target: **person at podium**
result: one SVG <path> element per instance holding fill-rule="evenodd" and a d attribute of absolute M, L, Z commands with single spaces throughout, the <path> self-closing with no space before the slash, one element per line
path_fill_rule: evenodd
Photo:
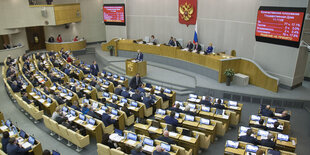
<path fill-rule="evenodd" d="M 143 54 L 140 50 L 136 51 L 138 52 L 138 54 L 136 58 L 137 61 L 143 61 Z"/>
<path fill-rule="evenodd" d="M 129 85 L 132 89 L 136 89 L 142 85 L 143 84 L 139 73 L 137 73 L 135 77 L 132 78 Z"/>

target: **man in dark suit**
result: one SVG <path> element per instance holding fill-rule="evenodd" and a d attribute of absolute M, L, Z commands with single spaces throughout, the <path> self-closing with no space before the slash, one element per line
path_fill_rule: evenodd
<path fill-rule="evenodd" d="M 264 123 L 264 119 L 260 119 L 259 122 L 258 126 L 257 124 L 253 125 L 250 126 L 256 128 L 257 128 L 265 130 L 267 130 L 267 127 L 263 125 Z"/>
<path fill-rule="evenodd" d="M 274 127 L 273 128 L 269 128 L 267 129 L 271 131 L 280 132 L 281 134 L 282 130 L 278 129 L 278 128 L 280 124 L 279 122 L 275 122 L 274 125 Z"/>
<path fill-rule="evenodd" d="M 220 99 L 218 99 L 216 103 L 215 101 L 214 107 L 217 109 L 226 109 L 224 105 L 222 105 L 222 100 Z"/>
<path fill-rule="evenodd" d="M 168 108 L 170 109 L 168 110 L 174 111 L 178 113 L 184 112 L 180 109 L 178 108 L 180 108 L 180 104 L 178 102 L 175 106 L 175 107 Z"/>
<path fill-rule="evenodd" d="M 209 99 L 210 98 L 208 98 L 204 96 L 203 96 L 199 104 L 202 105 L 206 106 L 207 107 L 211 107 L 212 104 L 211 103 Z"/>
<path fill-rule="evenodd" d="M 177 47 L 178 47 L 182 48 L 181 44 L 176 40 L 176 37 L 175 39 L 174 37 L 172 46 Z"/>
<path fill-rule="evenodd" d="M 13 92 L 20 92 L 21 88 L 17 83 L 18 82 L 14 81 L 13 82 L 11 86 L 11 90 L 12 88 Z"/>
<path fill-rule="evenodd" d="M 195 113 L 191 111 L 190 112 L 190 107 L 191 106 L 187 105 L 184 110 L 183 113 L 194 116 L 196 116 L 196 113 Z"/>
<path fill-rule="evenodd" d="M 262 139 L 260 145 L 267 146 L 265 147 L 275 148 L 275 143 L 272 139 L 275 137 L 270 133 L 269 132 L 267 139 Z"/>
<path fill-rule="evenodd" d="M 290 119 L 290 114 L 289 116 L 288 111 L 284 110 L 286 111 L 283 111 L 281 116 L 279 117 L 278 118 L 278 119 L 287 120 L 289 121 Z"/>
<path fill-rule="evenodd" d="M 201 46 L 197 41 L 194 46 L 194 49 L 192 49 L 197 51 L 197 52 L 201 51 Z"/>
<path fill-rule="evenodd" d="M 17 145 L 17 141 L 14 137 L 10 138 L 9 143 L 8 145 L 7 143 L 7 154 L 10 155 L 17 155 L 24 154 L 30 150 L 31 150 L 31 147 L 25 148 L 27 149 L 22 148 Z"/>
<path fill-rule="evenodd" d="M 143 101 L 142 101 L 145 105 L 147 109 L 152 106 L 154 102 L 151 97 L 149 93 L 147 93 L 146 93 L 144 98 L 143 96 Z"/>
<path fill-rule="evenodd" d="M 173 37 L 171 37 L 168 43 L 169 46 L 174 46 L 173 43 Z"/>
<path fill-rule="evenodd" d="M 122 87 L 123 86 L 119 85 L 115 88 L 114 93 L 114 94 L 118 95 L 122 95 L 121 94 L 123 90 L 122 91 Z"/>
<path fill-rule="evenodd" d="M 194 46 L 192 42 L 190 40 L 187 44 L 186 48 L 189 48 L 187 49 L 192 50 Z"/>
<path fill-rule="evenodd" d="M 161 136 L 158 138 L 157 139 L 161 141 L 163 141 L 169 144 L 169 145 L 174 144 L 176 144 L 175 141 L 169 138 L 169 131 L 167 130 L 165 130 L 163 134 L 163 136 Z"/>
<path fill-rule="evenodd" d="M 95 79 L 93 79 L 90 83 L 91 86 L 95 87 L 97 83 Z"/>
<path fill-rule="evenodd" d="M 157 145 L 155 151 L 154 149 L 153 155 L 169 155 L 171 154 L 167 152 L 159 145 Z"/>
<path fill-rule="evenodd" d="M 65 103 L 63 99 L 61 98 L 60 93 L 57 93 L 54 98 L 57 102 L 60 106 L 61 105 Z"/>
<path fill-rule="evenodd" d="M 137 89 L 136 89 L 134 94 L 133 94 L 131 98 L 136 101 L 137 101 L 141 102 L 141 98 L 140 91 Z"/>
<path fill-rule="evenodd" d="M 258 144 L 258 143 L 257 139 L 251 136 L 252 132 L 252 130 L 250 129 L 248 129 L 245 136 L 243 136 L 239 137 L 239 141 L 241 141 L 249 143 L 256 144 L 254 145 Z"/>
<path fill-rule="evenodd" d="M 136 51 L 138 52 L 138 54 L 136 58 L 136 60 L 141 61 L 143 61 L 143 54 L 140 50 Z"/>
<path fill-rule="evenodd" d="M 96 64 L 96 61 L 93 61 L 93 64 L 90 66 L 91 74 L 97 76 L 98 75 L 99 69 L 98 64 Z"/>
<path fill-rule="evenodd" d="M 90 107 L 88 113 L 87 111 L 87 115 L 88 115 L 94 118 L 100 119 L 96 114 L 93 109 L 94 108 Z"/>
<path fill-rule="evenodd" d="M 161 97 L 162 97 L 163 101 L 166 101 L 170 99 L 168 97 L 165 93 L 164 95 L 164 91 L 165 90 L 161 89 L 159 94 L 156 94 Z"/>
<path fill-rule="evenodd" d="M 144 155 L 146 154 L 142 152 L 142 145 L 141 144 L 137 144 L 134 149 L 131 150 L 131 155 Z"/>
<path fill-rule="evenodd" d="M 262 116 L 270 117 L 274 117 L 274 115 L 272 111 L 270 109 L 270 105 L 267 105 L 265 108 L 261 109 L 261 112 Z"/>
<path fill-rule="evenodd" d="M 130 96 L 129 91 L 128 93 L 129 88 L 126 88 L 126 90 L 121 92 L 121 96 L 123 96 L 125 98 L 130 98 Z"/>
<path fill-rule="evenodd" d="M 107 108 L 105 113 L 102 114 L 102 118 L 101 119 L 105 126 L 106 127 L 110 125 L 115 123 L 116 121 L 111 119 L 111 116 L 109 114 L 111 113 L 109 108 Z"/>
<path fill-rule="evenodd" d="M 6 154 L 7 152 L 7 144 L 8 144 L 10 139 L 9 134 L 8 130 L 7 132 L 6 130 L 4 133 L 3 131 L 3 136 L 1 140 L 2 148 L 2 149 Z"/>
<path fill-rule="evenodd" d="M 164 119 L 165 123 L 169 124 L 176 127 L 178 126 L 178 120 L 174 118 L 175 116 L 175 112 L 173 111 L 171 111 L 170 116 L 166 116 Z"/>
<path fill-rule="evenodd" d="M 22 98 L 25 102 L 29 104 L 33 102 L 32 100 L 28 99 L 28 94 L 26 93 L 24 93 L 23 98 Z"/>
<path fill-rule="evenodd" d="M 137 73 L 135 77 L 132 78 L 129 85 L 132 89 L 136 89 L 142 85 L 143 84 L 139 73 Z"/>

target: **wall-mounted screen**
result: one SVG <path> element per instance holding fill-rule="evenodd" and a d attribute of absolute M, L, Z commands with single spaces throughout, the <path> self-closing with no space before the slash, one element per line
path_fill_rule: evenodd
<path fill-rule="evenodd" d="M 123 4 L 104 4 L 103 7 L 103 15 L 104 23 L 107 25 L 125 25 L 125 5 Z"/>
<path fill-rule="evenodd" d="M 282 45 L 294 47 L 298 48 L 300 43 L 300 39 L 302 32 L 303 25 L 306 8 L 301 8 L 279 7 L 273 7 L 261 6 L 258 11 L 257 19 L 255 37 L 256 35 L 256 41 L 264 42 Z"/>

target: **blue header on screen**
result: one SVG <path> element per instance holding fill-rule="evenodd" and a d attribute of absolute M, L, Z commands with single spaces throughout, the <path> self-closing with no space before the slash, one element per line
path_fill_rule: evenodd
<path fill-rule="evenodd" d="M 28 142 L 33 145 L 34 145 L 35 141 L 35 139 L 33 137 L 29 136 Z"/>
<path fill-rule="evenodd" d="M 137 135 L 132 133 L 128 133 L 127 135 L 127 139 L 130 139 L 136 141 L 137 139 Z"/>

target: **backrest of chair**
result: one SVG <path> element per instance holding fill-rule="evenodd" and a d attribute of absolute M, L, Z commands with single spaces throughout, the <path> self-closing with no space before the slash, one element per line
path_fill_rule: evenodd
<path fill-rule="evenodd" d="M 99 155 L 111 155 L 110 148 L 108 146 L 98 143 L 97 142 L 97 146 L 98 150 L 97 148 L 98 154 Z"/>
<path fill-rule="evenodd" d="M 69 138 L 68 140 L 72 142 L 73 144 L 77 145 L 79 142 L 75 134 L 77 133 L 69 129 L 67 130 Z"/>
<path fill-rule="evenodd" d="M 119 150 L 113 149 L 110 150 L 112 155 L 124 155 L 125 153 Z"/>
<path fill-rule="evenodd" d="M 50 123 L 48 119 L 50 119 L 45 115 L 41 116 L 43 117 L 43 120 L 45 127 L 51 130 L 50 125 Z"/>
<path fill-rule="evenodd" d="M 68 134 L 68 130 L 65 126 L 61 125 L 59 125 L 60 133 L 61 131 L 62 135 L 66 136 L 70 136 Z M 64 138 L 66 138 L 65 136 Z"/>

